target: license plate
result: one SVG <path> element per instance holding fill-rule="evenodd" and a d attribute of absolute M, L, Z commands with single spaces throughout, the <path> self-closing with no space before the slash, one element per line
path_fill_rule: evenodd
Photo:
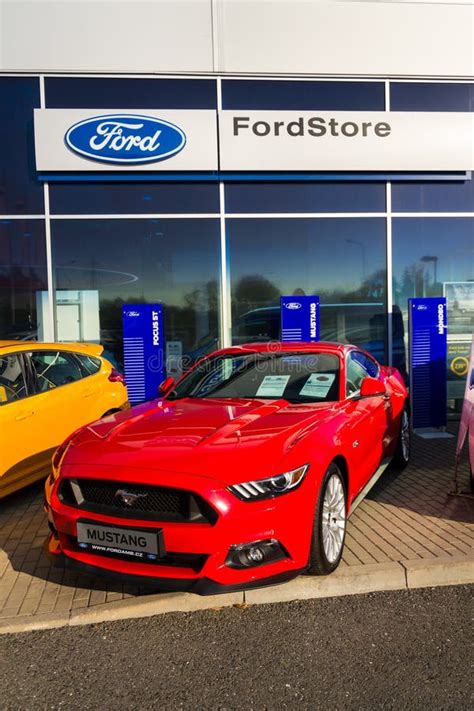
<path fill-rule="evenodd" d="M 165 554 L 162 529 L 151 529 L 121 527 L 113 525 L 103 525 L 90 521 L 80 520 L 77 524 L 77 542 L 80 549 L 93 553 L 122 558 L 147 562 L 155 562 Z"/>

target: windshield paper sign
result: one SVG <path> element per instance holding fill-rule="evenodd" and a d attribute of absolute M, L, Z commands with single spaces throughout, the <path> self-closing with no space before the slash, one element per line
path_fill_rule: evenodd
<path fill-rule="evenodd" d="M 447 425 L 447 389 L 446 376 L 447 354 L 447 321 L 446 298 L 442 297 L 409 298 L 410 364 L 410 392 L 413 429 L 428 428 L 441 428 Z"/>
<path fill-rule="evenodd" d="M 166 378 L 165 363 L 165 349 L 162 304 L 129 304 L 122 307 L 123 325 L 124 360 L 125 378 L 130 402 L 133 404 L 154 398 L 158 396 L 158 386 Z"/>
<path fill-rule="evenodd" d="M 320 301 L 319 296 L 282 296 L 280 300 L 281 312 L 281 340 L 285 342 L 311 342 L 320 340 Z"/>

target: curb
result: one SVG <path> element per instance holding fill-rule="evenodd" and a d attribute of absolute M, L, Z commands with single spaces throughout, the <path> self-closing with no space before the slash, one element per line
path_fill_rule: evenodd
<path fill-rule="evenodd" d="M 219 610 L 224 607 L 275 603 L 377 592 L 474 583 L 474 555 L 376 564 L 344 567 L 327 577 L 301 576 L 290 582 L 279 585 L 242 592 L 203 597 L 187 593 L 164 593 L 132 598 L 95 606 L 84 610 L 19 617 L 0 620 L 0 634 L 15 633 L 146 617 L 173 612 L 190 612 L 209 609 Z"/>

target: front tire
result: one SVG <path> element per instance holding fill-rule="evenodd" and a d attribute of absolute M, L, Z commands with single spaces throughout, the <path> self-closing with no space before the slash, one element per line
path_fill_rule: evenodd
<path fill-rule="evenodd" d="M 410 422 L 407 408 L 405 407 L 402 413 L 400 424 L 400 430 L 396 449 L 393 460 L 394 465 L 399 469 L 404 469 L 408 464 L 410 460 L 411 448 L 411 441 Z"/>
<path fill-rule="evenodd" d="M 346 495 L 344 481 L 339 467 L 333 462 L 329 466 L 323 478 L 314 518 L 309 561 L 308 573 L 312 575 L 327 575 L 331 573 L 338 567 L 343 553 L 347 521 L 346 510 Z"/>

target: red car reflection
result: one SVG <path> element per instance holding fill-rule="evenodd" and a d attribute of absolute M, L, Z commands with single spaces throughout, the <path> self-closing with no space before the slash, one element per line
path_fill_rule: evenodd
<path fill-rule="evenodd" d="M 75 433 L 58 450 L 53 460 L 53 472 L 46 484 L 46 504 L 51 530 L 47 549 L 71 568 L 118 579 L 152 584 L 156 589 L 193 591 L 202 594 L 256 587 L 287 580 L 304 571 L 314 574 L 327 574 L 336 569 L 342 557 L 347 517 L 393 457 L 401 467 L 409 460 L 410 436 L 406 389 L 399 372 L 380 365 L 368 354 L 352 346 L 327 343 L 299 344 L 249 344 L 217 351 L 201 361 L 176 384 L 166 381 L 167 391 L 159 399 L 101 420 Z"/>

